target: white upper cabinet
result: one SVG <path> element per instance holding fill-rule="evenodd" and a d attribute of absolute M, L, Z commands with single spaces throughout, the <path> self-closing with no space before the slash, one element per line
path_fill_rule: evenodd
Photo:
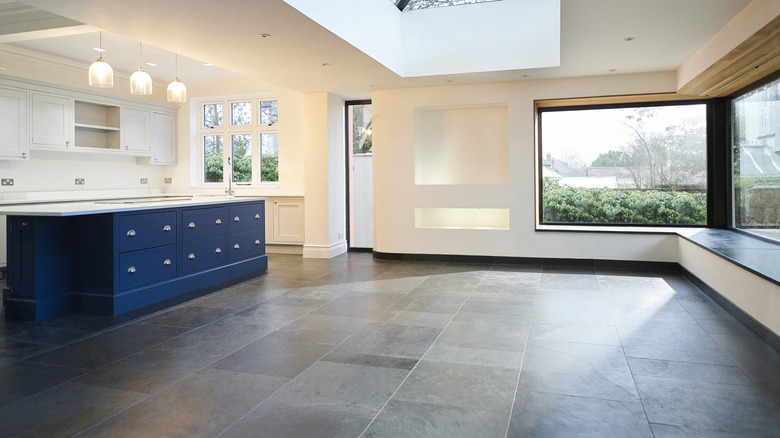
<path fill-rule="evenodd" d="M 32 92 L 32 146 L 42 148 L 49 148 L 58 149 L 72 146 L 73 118 L 73 100 L 68 97 Z"/>
<path fill-rule="evenodd" d="M 152 115 L 153 133 L 152 159 L 150 164 L 165 165 L 175 165 L 177 160 L 176 135 L 176 118 L 174 115 L 154 112 Z"/>
<path fill-rule="evenodd" d="M 29 155 L 28 130 L 27 114 L 28 94 L 26 90 L 0 87 L 0 134 L 0 159 L 26 159 Z"/>
<path fill-rule="evenodd" d="M 153 136 L 151 118 L 151 111 L 122 107 L 122 128 L 121 132 L 122 138 L 122 149 L 129 152 L 151 153 L 153 141 Z"/>

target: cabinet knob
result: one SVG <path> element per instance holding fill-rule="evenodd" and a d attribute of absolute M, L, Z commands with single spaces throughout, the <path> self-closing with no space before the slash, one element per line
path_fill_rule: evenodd
<path fill-rule="evenodd" d="M 188 256 L 188 259 L 192 260 L 195 259 L 195 255 L 194 253 L 190 253 Z"/>
<path fill-rule="evenodd" d="M 240 247 L 238 243 L 236 243 L 233 248 L 235 249 L 239 249 Z"/>
<path fill-rule="evenodd" d="M 216 219 L 215 224 L 218 225 L 222 224 L 222 223 L 221 219 L 217 218 L 219 219 Z"/>
<path fill-rule="evenodd" d="M 167 232 L 171 231 L 171 227 L 170 225 L 166 225 L 163 227 L 163 231 L 166 232 Z"/>
<path fill-rule="evenodd" d="M 132 229 L 128 231 L 127 234 L 128 237 L 132 237 L 136 235 L 136 234 L 135 230 L 132 230 Z"/>
<path fill-rule="evenodd" d="M 255 245 L 260 245 L 261 243 L 259 239 L 254 241 Z"/>
<path fill-rule="evenodd" d="M 165 259 L 163 263 L 166 266 L 172 265 L 170 264 L 172 263 L 170 259 Z"/>
<path fill-rule="evenodd" d="M 260 217 L 259 213 L 257 214 L 256 214 L 254 218 L 256 219 L 260 219 Z"/>
<path fill-rule="evenodd" d="M 136 268 L 134 266 L 130 266 L 132 267 L 129 267 L 127 271 L 129 273 L 127 274 L 132 274 L 136 272 Z"/>
<path fill-rule="evenodd" d="M 195 224 L 194 222 L 190 222 L 188 225 L 188 227 L 192 229 L 193 228 L 195 228 Z"/>
<path fill-rule="evenodd" d="M 27 153 L 26 152 L 22 152 L 21 156 L 23 157 L 21 158 L 25 158 L 27 157 Z"/>
<path fill-rule="evenodd" d="M 235 217 L 234 217 L 233 221 L 235 222 L 239 222 L 240 220 L 241 219 L 237 216 Z"/>
<path fill-rule="evenodd" d="M 69 143 L 71 142 L 67 141 L 65 143 L 66 147 L 69 147 Z"/>
<path fill-rule="evenodd" d="M 21 223 L 22 227 L 26 227 L 30 226 L 30 222 L 26 221 L 24 221 Z"/>
<path fill-rule="evenodd" d="M 222 251 L 221 248 L 217 247 L 219 248 L 216 248 L 215 253 L 217 254 L 221 254 Z"/>

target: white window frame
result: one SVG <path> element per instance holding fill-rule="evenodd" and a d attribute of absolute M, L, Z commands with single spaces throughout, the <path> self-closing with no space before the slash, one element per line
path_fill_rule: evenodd
<path fill-rule="evenodd" d="M 231 167 L 228 163 L 228 158 L 232 156 L 232 135 L 251 134 L 252 174 L 252 182 L 234 182 L 233 185 L 244 186 L 277 186 L 280 181 L 261 181 L 261 156 L 260 138 L 261 134 L 277 134 L 277 140 L 279 135 L 278 98 L 274 95 L 250 95 L 248 96 L 238 96 L 207 98 L 197 101 L 198 121 L 198 143 L 197 147 L 198 163 L 198 170 L 197 185 L 209 187 L 220 186 L 227 184 L 225 180 L 231 173 Z M 223 159 L 223 182 L 205 182 L 205 164 L 204 141 L 206 136 L 222 135 Z M 241 102 L 252 102 L 250 125 L 232 125 L 231 104 Z M 222 104 L 222 126 L 206 127 L 204 117 L 204 107 L 210 104 Z M 264 101 L 277 101 L 277 120 L 273 123 L 260 123 L 260 103 Z"/>

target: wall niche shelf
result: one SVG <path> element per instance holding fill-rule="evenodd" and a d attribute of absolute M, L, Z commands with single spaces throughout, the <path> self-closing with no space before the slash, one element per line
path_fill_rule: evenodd
<path fill-rule="evenodd" d="M 75 147 L 106 149 L 116 150 L 120 150 L 120 108 L 119 106 L 74 100 L 74 115 Z"/>

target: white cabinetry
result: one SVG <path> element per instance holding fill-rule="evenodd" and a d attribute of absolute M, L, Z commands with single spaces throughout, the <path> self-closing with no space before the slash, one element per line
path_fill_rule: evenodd
<path fill-rule="evenodd" d="M 32 147 L 59 149 L 72 146 L 73 121 L 72 116 L 73 100 L 68 97 L 32 92 Z"/>
<path fill-rule="evenodd" d="M 304 229 L 305 231 L 304 214 L 304 198 L 300 197 L 273 197 L 267 198 L 266 219 L 266 243 L 270 245 L 303 245 L 305 240 Z"/>
<path fill-rule="evenodd" d="M 122 142 L 123 150 L 134 152 L 151 153 L 153 139 L 151 119 L 151 112 L 149 111 L 131 108 L 122 108 Z"/>
<path fill-rule="evenodd" d="M 153 137 L 152 152 L 152 159 L 150 164 L 161 165 L 172 165 L 176 164 L 177 159 L 176 136 L 177 124 L 175 115 L 154 112 L 152 115 Z"/>
<path fill-rule="evenodd" d="M 28 95 L 27 91 L 11 88 L 0 87 L 0 134 L 0 159 L 27 159 L 29 150 L 28 135 L 27 109 Z M 0 265 L 5 264 L 0 259 Z M 5 230 L 4 226 L 0 230 Z"/>

